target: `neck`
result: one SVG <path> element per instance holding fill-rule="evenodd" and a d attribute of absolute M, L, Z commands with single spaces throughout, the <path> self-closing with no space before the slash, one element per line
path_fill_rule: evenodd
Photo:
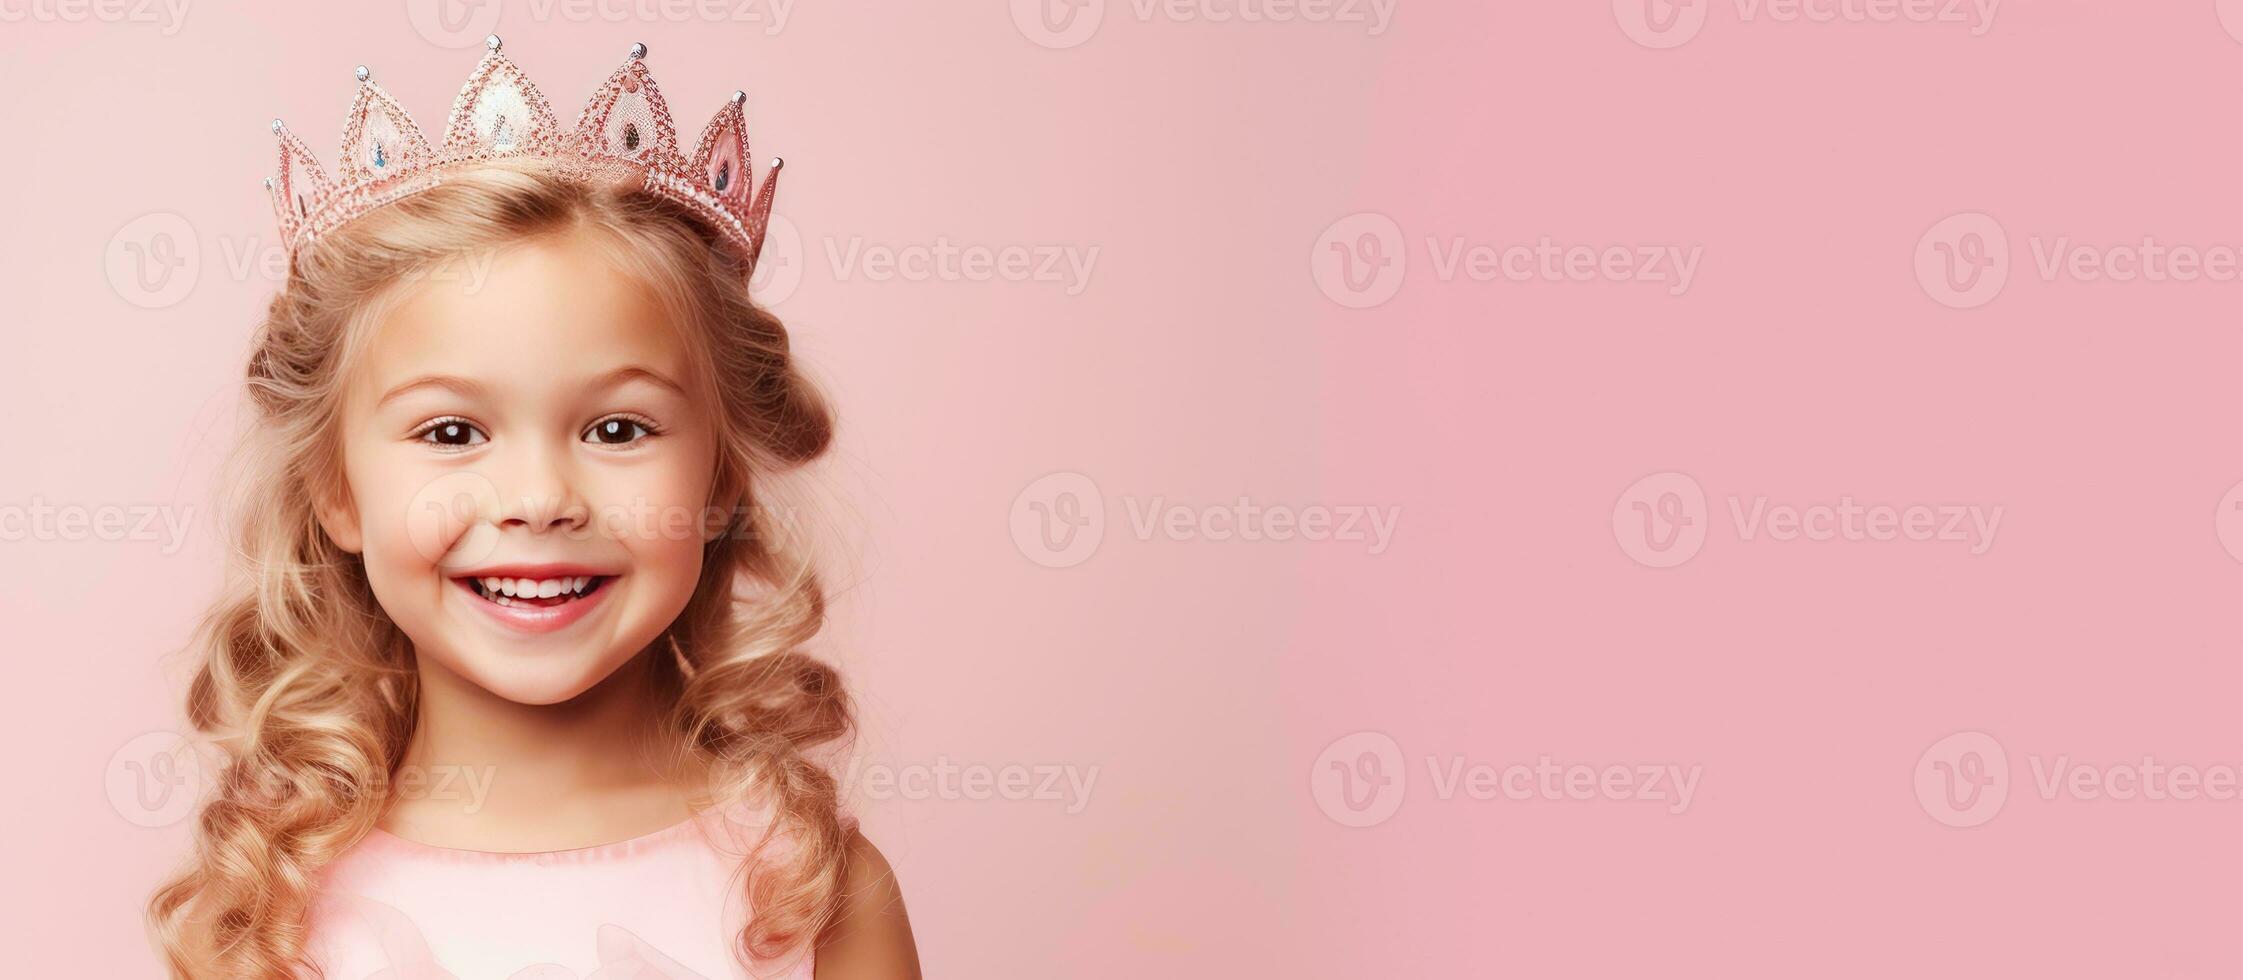
<path fill-rule="evenodd" d="M 416 725 L 399 767 L 383 826 L 402 836 L 444 846 L 489 850 L 540 850 L 584 846 L 632 836 L 677 822 L 689 813 L 688 766 L 662 738 L 649 656 L 643 652 L 593 688 L 564 703 L 537 705 L 508 701 L 427 657 L 415 657 L 420 681 Z"/>

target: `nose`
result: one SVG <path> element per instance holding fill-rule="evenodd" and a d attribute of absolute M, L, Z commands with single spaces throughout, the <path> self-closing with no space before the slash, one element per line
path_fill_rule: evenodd
<path fill-rule="evenodd" d="M 502 529 L 517 528 L 534 532 L 579 530 L 589 522 L 590 508 L 580 493 L 571 453 L 546 446 L 517 444 L 514 452 L 498 462 L 499 502 L 498 526 Z"/>

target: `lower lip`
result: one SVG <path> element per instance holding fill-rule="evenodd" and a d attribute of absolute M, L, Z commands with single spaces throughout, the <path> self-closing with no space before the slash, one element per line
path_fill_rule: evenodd
<path fill-rule="evenodd" d="M 512 605 L 503 606 L 482 597 L 464 580 L 453 579 L 454 583 L 465 595 L 467 601 L 483 611 L 504 627 L 523 633 L 545 633 L 563 629 L 588 615 L 613 590 L 616 578 L 611 577 L 589 594 L 581 598 L 552 606 Z"/>

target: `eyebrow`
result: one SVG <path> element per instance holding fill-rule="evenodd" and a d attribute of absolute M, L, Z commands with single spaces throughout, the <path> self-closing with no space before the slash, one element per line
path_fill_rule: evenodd
<path fill-rule="evenodd" d="M 472 380 L 449 375 L 429 375 L 413 379 L 392 388 L 379 399 L 375 406 L 379 407 L 408 393 L 425 388 L 437 388 L 449 390 L 466 397 L 478 397 L 484 393 L 483 387 Z M 637 365 L 628 365 L 612 371 L 594 380 L 593 387 L 603 390 L 616 387 L 632 381 L 644 381 L 667 389 L 681 396 L 686 393 L 680 384 L 653 370 Z"/>
<path fill-rule="evenodd" d="M 438 388 L 450 390 L 467 397 L 479 396 L 483 391 L 482 386 L 470 380 L 453 376 L 431 375 L 417 378 L 393 387 L 376 402 L 377 408 L 408 393 L 425 388 Z"/>
<path fill-rule="evenodd" d="M 603 389 L 616 387 L 633 380 L 644 381 L 668 389 L 672 392 L 681 396 L 686 394 L 683 386 L 662 374 L 645 367 L 634 365 L 628 365 L 610 372 L 593 382 L 594 387 Z"/>

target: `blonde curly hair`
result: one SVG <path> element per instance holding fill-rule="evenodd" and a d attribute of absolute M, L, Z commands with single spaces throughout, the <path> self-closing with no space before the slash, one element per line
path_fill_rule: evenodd
<path fill-rule="evenodd" d="M 770 827 L 743 867 L 749 917 L 734 945 L 745 961 L 768 961 L 807 948 L 836 911 L 848 850 L 835 778 L 810 752 L 848 737 L 853 713 L 837 672 L 799 651 L 824 623 L 824 595 L 809 563 L 756 500 L 765 478 L 819 457 L 830 443 L 834 421 L 824 399 L 796 368 L 782 323 L 751 301 L 741 266 L 709 228 L 681 208 L 632 186 L 586 186 L 523 165 L 482 167 L 356 220 L 301 253 L 257 332 L 246 370 L 252 428 L 235 457 L 234 568 L 195 640 L 203 657 L 186 700 L 190 722 L 219 746 L 226 762 L 196 823 L 193 862 L 153 894 L 148 911 L 154 936 L 174 975 L 281 979 L 317 972 L 307 953 L 307 925 L 320 871 L 375 827 L 416 721 L 418 686 L 410 644 L 377 604 L 362 565 L 323 533 L 313 503 L 341 490 L 337 423 L 346 364 L 392 287 L 457 257 L 546 235 L 580 231 L 605 236 L 677 315 L 715 393 L 716 501 L 738 501 L 738 524 L 708 544 L 696 593 L 649 657 L 677 747 L 711 776 L 705 799 L 751 801 L 771 814 Z"/>

